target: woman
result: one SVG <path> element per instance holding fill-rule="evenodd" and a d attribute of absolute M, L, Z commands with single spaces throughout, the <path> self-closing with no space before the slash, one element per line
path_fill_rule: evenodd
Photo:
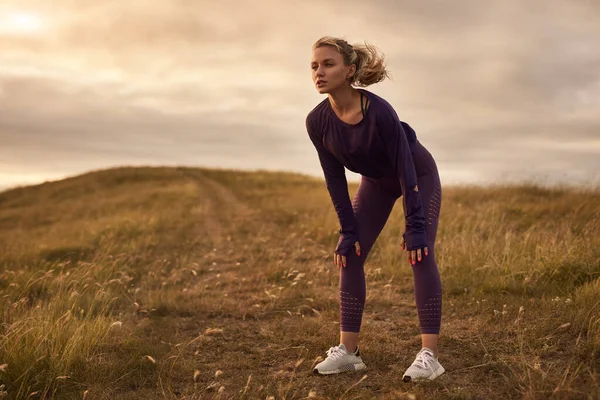
<path fill-rule="evenodd" d="M 317 151 L 328 189 L 341 226 L 339 240 L 334 253 L 334 262 L 340 269 L 340 344 L 329 349 L 325 360 L 315 367 L 314 372 L 320 374 L 331 374 L 367 368 L 360 357 L 358 342 L 366 291 L 364 263 L 376 239 L 383 228 L 397 199 L 402 195 L 406 227 L 400 246 L 408 252 L 408 260 L 413 269 L 415 294 L 423 346 L 402 378 L 406 382 L 419 379 L 434 379 L 445 371 L 437 359 L 437 346 L 441 316 L 441 283 L 435 259 L 434 246 L 441 203 L 441 186 L 436 164 L 432 156 L 419 142 L 413 129 L 399 119 L 391 105 L 384 99 L 364 89 L 358 89 L 353 86 L 365 87 L 381 81 L 387 76 L 383 56 L 371 45 L 351 45 L 339 38 L 323 37 L 314 44 L 311 64 L 313 80 L 318 92 L 329 95 L 308 114 L 306 121 L 307 131 Z M 350 201 L 344 167 L 362 175 L 357 194 L 352 204 Z"/>

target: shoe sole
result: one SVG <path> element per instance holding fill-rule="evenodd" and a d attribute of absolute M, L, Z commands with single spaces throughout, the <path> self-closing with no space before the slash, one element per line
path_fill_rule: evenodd
<path fill-rule="evenodd" d="M 366 369 L 366 365 L 363 363 L 358 363 L 354 364 L 349 364 L 341 368 L 335 370 L 325 371 L 320 371 L 316 368 L 312 370 L 314 374 L 322 375 L 326 375 L 339 374 L 339 373 L 355 371 Z"/>
<path fill-rule="evenodd" d="M 415 382 L 421 380 L 434 380 L 445 372 L 445 369 L 440 365 L 433 373 L 433 375 L 427 378 L 417 378 L 413 380 L 410 376 L 407 375 L 403 376 L 403 382 L 407 383 L 411 382 Z"/>

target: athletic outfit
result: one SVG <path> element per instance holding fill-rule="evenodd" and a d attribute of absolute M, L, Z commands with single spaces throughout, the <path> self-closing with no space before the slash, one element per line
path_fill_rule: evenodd
<path fill-rule="evenodd" d="M 363 119 L 356 124 L 348 124 L 337 117 L 328 99 L 321 102 L 307 116 L 306 125 L 309 136 L 317 151 L 329 192 L 341 226 L 339 239 L 335 252 L 347 257 L 347 266 L 341 269 L 340 282 L 340 316 L 341 330 L 347 332 L 359 332 L 361 324 L 366 294 L 364 263 L 374 243 L 384 226 L 397 199 L 402 196 L 404 209 L 406 250 L 412 250 L 427 247 L 429 253 L 413 266 L 415 296 L 419 317 L 421 333 L 438 334 L 441 320 L 441 283 L 435 258 L 435 242 L 441 203 L 441 186 L 436 164 L 432 156 L 417 139 L 415 131 L 406 123 L 400 120 L 391 105 L 384 99 L 367 90 L 358 89 L 362 99 L 366 97 L 369 103 L 368 109 L 362 109 Z M 354 200 L 350 201 L 344 167 L 361 175 L 361 181 Z M 354 244 L 359 241 L 362 255 L 356 255 Z"/>

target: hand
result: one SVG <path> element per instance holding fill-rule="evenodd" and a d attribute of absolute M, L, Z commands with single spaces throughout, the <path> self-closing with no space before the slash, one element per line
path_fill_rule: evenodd
<path fill-rule="evenodd" d="M 428 248 L 424 247 L 422 253 L 422 249 L 418 249 L 410 251 L 408 251 L 408 260 L 409 264 L 415 265 L 417 261 L 421 261 L 422 259 L 422 255 L 424 252 L 424 256 L 428 256 Z M 401 247 L 403 251 L 406 250 L 406 243 L 404 238 L 402 235 L 401 242 Z"/>
<path fill-rule="evenodd" d="M 346 256 L 340 255 L 336 253 L 334 253 L 334 263 L 338 268 L 345 267 L 346 267 L 347 263 L 346 262 Z M 360 245 L 358 241 L 354 244 L 355 250 L 357 255 L 360 256 Z"/>

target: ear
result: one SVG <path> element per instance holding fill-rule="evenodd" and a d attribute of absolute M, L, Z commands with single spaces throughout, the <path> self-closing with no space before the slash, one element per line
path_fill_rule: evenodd
<path fill-rule="evenodd" d="M 356 70 L 356 64 L 353 64 L 349 66 L 349 69 L 347 75 L 346 74 L 346 79 L 350 79 L 355 74 Z"/>

